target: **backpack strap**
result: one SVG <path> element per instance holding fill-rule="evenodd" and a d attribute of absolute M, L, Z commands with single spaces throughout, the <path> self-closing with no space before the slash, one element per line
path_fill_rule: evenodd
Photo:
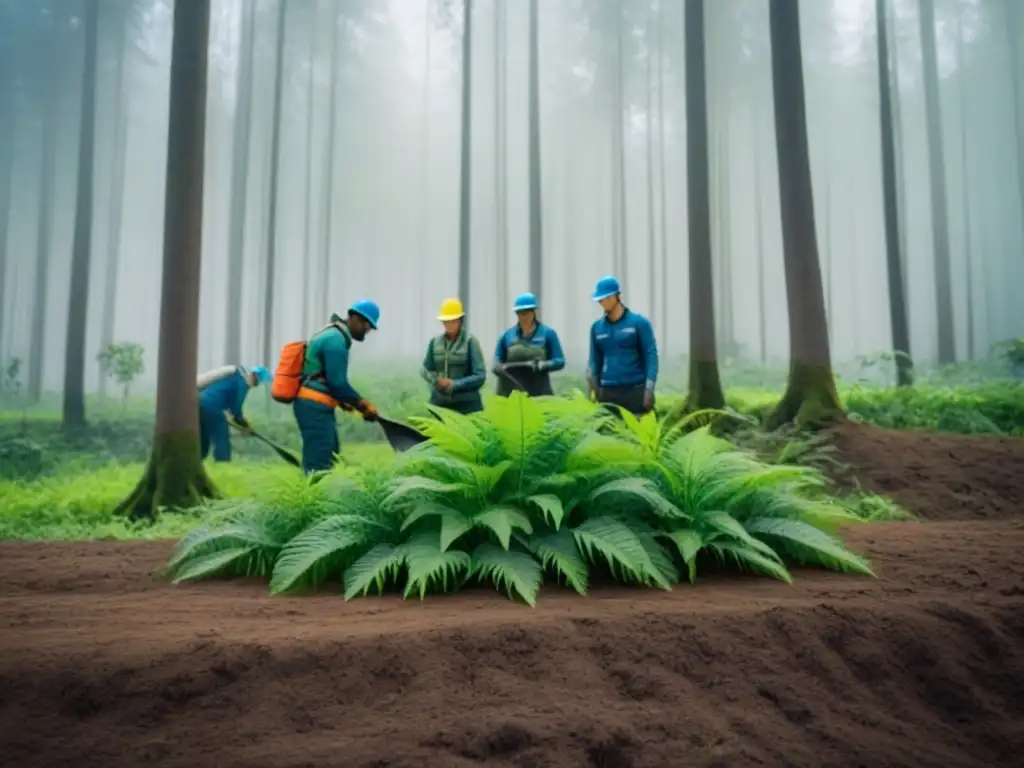
<path fill-rule="evenodd" d="M 326 382 L 326 375 L 325 373 L 326 365 L 321 352 L 320 356 L 321 372 L 308 377 L 303 377 L 301 381 L 303 385 L 309 381 Z M 310 339 L 310 341 L 317 336 L 324 332 L 333 328 L 337 330 L 344 336 L 345 332 L 342 327 L 342 321 L 338 321 L 332 322 L 316 331 Z"/>

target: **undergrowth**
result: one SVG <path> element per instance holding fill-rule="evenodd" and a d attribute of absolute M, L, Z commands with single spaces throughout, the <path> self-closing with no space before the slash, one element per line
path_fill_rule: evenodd
<path fill-rule="evenodd" d="M 668 589 L 715 561 L 789 582 L 791 565 L 812 565 L 871 575 L 869 563 L 844 547 L 836 534 L 840 525 L 860 522 L 860 517 L 825 494 L 825 476 L 814 467 L 769 463 L 713 434 L 708 425 L 693 428 L 702 415 L 669 426 L 651 414 L 639 420 L 624 412 L 619 419 L 581 398 L 528 398 L 518 395 L 490 401 L 482 414 L 466 416 L 442 410 L 414 422 L 431 439 L 390 464 L 342 468 L 312 481 L 286 476 L 258 498 L 214 502 L 206 523 L 182 537 L 166 571 L 175 582 L 218 576 L 254 576 L 268 579 L 271 593 L 312 590 L 328 581 L 343 581 L 345 598 L 398 587 L 404 596 L 453 591 L 468 583 L 490 582 L 533 606 L 543 582 L 561 583 L 584 595 L 592 577 Z"/>

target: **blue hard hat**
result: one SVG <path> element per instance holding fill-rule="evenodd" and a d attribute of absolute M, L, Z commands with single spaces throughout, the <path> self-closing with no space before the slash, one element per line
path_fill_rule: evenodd
<path fill-rule="evenodd" d="M 351 312 L 357 314 L 367 320 L 374 329 L 377 329 L 380 316 L 380 310 L 377 304 L 373 301 L 369 299 L 361 299 L 353 303 L 349 310 Z"/>
<path fill-rule="evenodd" d="M 597 281 L 592 297 L 594 301 L 599 301 L 605 298 L 612 296 L 621 292 L 619 280 L 616 277 L 609 275 L 603 277 Z"/>
<path fill-rule="evenodd" d="M 537 299 L 533 293 L 527 292 L 517 296 L 514 302 L 514 311 L 518 312 L 520 311 L 536 309 L 538 305 Z"/>
<path fill-rule="evenodd" d="M 270 372 L 266 367 L 257 365 L 252 367 L 250 371 L 256 378 L 259 383 L 266 383 L 272 380 Z"/>

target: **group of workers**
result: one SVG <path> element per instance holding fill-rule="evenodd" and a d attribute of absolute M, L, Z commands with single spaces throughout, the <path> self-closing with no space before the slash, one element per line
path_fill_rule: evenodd
<path fill-rule="evenodd" d="M 331 468 L 340 449 L 335 413 L 336 408 L 358 413 L 371 422 L 378 418 L 378 410 L 350 385 L 348 373 L 349 354 L 353 341 L 361 342 L 379 325 L 380 309 L 376 303 L 365 298 L 352 304 L 344 318 L 333 314 L 328 325 L 316 332 L 308 341 L 286 346 L 274 378 L 265 367 L 228 367 L 199 378 L 200 436 L 202 456 L 206 457 L 212 447 L 214 460 L 230 460 L 230 443 L 226 413 L 243 429 L 249 428 L 241 409 L 251 388 L 273 381 L 277 401 L 291 403 L 302 440 L 302 467 L 306 474 Z M 598 279 L 592 297 L 602 307 L 603 315 L 591 325 L 587 377 L 589 393 L 600 403 L 617 405 L 639 416 L 653 409 L 658 369 L 658 349 L 649 319 L 630 310 L 622 301 L 620 283 L 613 275 Z M 484 409 L 481 393 L 488 372 L 479 340 L 465 328 L 466 316 L 461 300 L 452 297 L 443 301 L 438 317 L 444 331 L 429 341 L 419 374 L 430 385 L 430 404 L 468 414 Z M 531 396 L 553 395 L 550 373 L 564 369 L 566 360 L 556 331 L 538 318 L 539 304 L 532 293 L 523 293 L 514 300 L 517 322 L 499 337 L 489 371 L 497 376 L 497 395 L 506 396 L 519 389 Z M 279 395 L 277 379 L 290 362 L 285 357 L 294 353 L 295 385 L 287 397 Z"/>

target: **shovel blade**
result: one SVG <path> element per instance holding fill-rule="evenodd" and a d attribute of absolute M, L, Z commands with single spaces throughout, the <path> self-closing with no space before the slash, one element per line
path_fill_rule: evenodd
<path fill-rule="evenodd" d="M 378 418 L 378 422 L 382 428 L 388 442 L 396 452 L 404 452 L 428 440 L 426 436 L 408 425 L 382 418 Z"/>

